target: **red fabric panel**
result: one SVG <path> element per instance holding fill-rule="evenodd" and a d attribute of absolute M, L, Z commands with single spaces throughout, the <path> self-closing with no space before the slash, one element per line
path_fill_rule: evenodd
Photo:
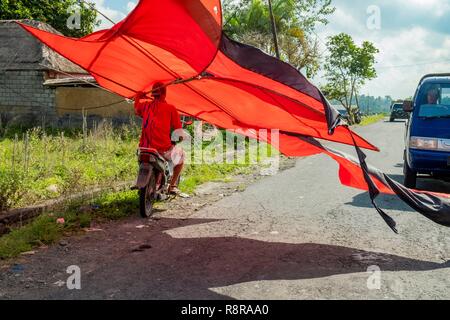
<path fill-rule="evenodd" d="M 311 97 L 296 90 L 271 79 L 241 67 L 222 53 L 220 51 L 208 69 L 208 71 L 218 77 L 234 80 L 244 81 L 253 85 L 276 91 L 290 98 L 300 101 L 309 106 L 322 112 L 324 112 L 324 106 L 321 102 Z"/>
<path fill-rule="evenodd" d="M 222 128 L 234 129 L 240 127 L 236 120 L 214 104 L 213 102 L 192 89 L 192 83 L 187 83 L 185 84 L 181 84 L 170 86 L 167 91 L 167 96 L 166 98 L 167 102 L 175 106 L 182 113 L 187 114 Z"/>
<path fill-rule="evenodd" d="M 94 41 L 99 40 L 103 37 L 109 32 L 109 29 L 105 29 L 107 30 L 101 30 L 90 34 L 85 36 L 85 37 L 80 38 L 80 40 L 89 41 Z"/>
<path fill-rule="evenodd" d="M 321 139 L 353 145 L 352 137 L 349 135 L 348 130 L 342 127 L 338 127 L 333 135 L 328 135 L 328 128 L 324 114 L 307 106 L 270 91 L 242 82 L 223 80 L 203 79 L 201 80 L 189 83 L 189 86 L 216 103 L 218 107 L 217 110 L 221 110 L 247 128 L 277 129 L 281 131 L 288 132 L 310 136 Z M 360 147 L 375 150 L 379 150 L 373 146 L 355 134 L 355 139 Z M 222 128 L 231 129 L 229 126 L 221 125 Z"/>
<path fill-rule="evenodd" d="M 281 133 L 279 143 L 275 144 L 280 152 L 286 156 L 293 157 L 302 157 L 311 156 L 319 154 L 326 154 L 339 164 L 339 178 L 341 183 L 346 186 L 364 191 L 368 191 L 368 187 L 363 175 L 362 169 L 357 163 L 302 140 L 297 137 L 284 134 Z M 254 139 L 258 139 L 271 144 L 274 142 L 268 137 L 264 137 L 258 136 L 255 130 L 241 128 L 234 130 L 229 130 L 234 132 Z M 387 186 L 374 176 L 370 176 L 381 193 L 391 195 L 395 194 L 391 188 Z M 412 192 L 432 195 L 444 198 L 450 198 L 450 194 L 423 191 L 410 189 Z"/>
<path fill-rule="evenodd" d="M 286 156 L 293 157 L 303 157 L 321 154 L 326 154 L 339 164 L 339 175 L 340 181 L 343 185 L 354 188 L 366 191 L 368 190 L 361 167 L 357 164 L 349 159 L 345 158 L 314 145 L 297 137 L 288 135 L 281 133 L 279 136 L 279 140 L 277 148 L 280 152 Z M 235 132 L 249 137 L 255 139 L 263 140 L 268 143 L 273 144 L 269 137 L 259 137 L 254 130 L 244 129 L 233 130 Z M 372 176 L 373 181 L 381 192 L 387 194 L 395 194 L 392 190 L 378 179 L 376 177 Z"/>
<path fill-rule="evenodd" d="M 368 187 L 363 174 L 361 167 L 357 164 L 347 159 L 300 139 L 297 137 L 280 133 L 279 140 L 278 150 L 283 154 L 290 157 L 303 157 L 321 154 L 325 154 L 329 156 L 339 164 L 339 175 L 340 181 L 343 185 L 361 190 L 368 191 Z M 373 181 L 381 192 L 387 194 L 395 194 L 392 190 L 375 177 L 372 176 Z M 250 138 L 262 140 L 253 130 L 239 129 L 233 131 L 235 132 L 250 137 Z M 263 140 L 271 144 L 274 142 L 270 140 L 270 134 L 268 138 Z"/>
<path fill-rule="evenodd" d="M 354 188 L 367 191 L 368 187 L 367 183 L 364 178 L 362 170 L 360 166 L 354 162 L 329 152 L 324 152 L 329 156 L 339 163 L 339 175 L 340 181 L 343 185 Z M 373 176 L 370 176 L 380 192 L 386 194 L 395 194 L 390 187 L 387 186 L 383 183 L 377 178 Z"/>
<path fill-rule="evenodd" d="M 190 78 L 196 76 L 208 66 L 216 55 L 221 36 L 221 9 L 219 0 L 205 0 L 201 1 L 181 0 L 141 0 L 136 8 L 126 19 L 109 30 L 100 31 L 80 39 L 68 38 L 43 31 L 21 24 L 22 27 L 54 50 L 91 73 L 102 85 L 118 94 L 128 98 L 134 97 L 134 92 L 139 91 L 149 90 L 156 81 L 165 82 L 170 82 L 180 78 Z"/>
<path fill-rule="evenodd" d="M 190 65 L 199 73 L 207 67 L 216 55 L 222 32 L 222 16 L 220 0 L 204 0 L 200 1 L 186 0 L 141 0 L 131 14 L 121 23 L 112 28 L 109 36 L 125 35 L 152 44 L 170 52 Z"/>
<path fill-rule="evenodd" d="M 280 136 L 280 152 L 288 156 L 296 157 L 305 156 L 323 153 L 335 160 L 339 165 L 339 175 L 340 181 L 343 185 L 354 188 L 367 191 L 368 187 L 361 168 L 358 164 L 348 159 L 311 144 L 296 137 L 282 134 Z M 372 177 L 373 181 L 381 192 L 387 194 L 394 194 L 394 192 L 387 186 L 383 184 L 380 180 L 373 176 Z"/>
<path fill-rule="evenodd" d="M 23 25 L 21 25 L 51 48 L 91 73 L 98 80 L 100 84 L 120 95 L 129 98 L 135 95 L 130 92 L 149 90 L 156 81 L 168 82 L 183 77 L 191 77 L 197 74 L 187 63 L 177 58 L 172 54 L 150 44 L 146 44 L 127 37 L 117 37 L 107 41 L 87 41 L 67 38 Z M 166 70 L 165 65 L 171 65 L 174 69 Z M 126 84 L 126 89 L 116 84 Z M 155 63 L 149 56 L 160 62 Z M 113 83 L 117 85 L 108 86 Z"/>

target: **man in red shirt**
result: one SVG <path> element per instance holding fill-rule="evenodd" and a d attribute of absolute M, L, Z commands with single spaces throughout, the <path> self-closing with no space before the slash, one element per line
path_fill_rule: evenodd
<path fill-rule="evenodd" d="M 167 161 L 173 162 L 174 166 L 174 171 L 171 183 L 168 191 L 172 194 L 180 194 L 178 187 L 178 181 L 183 168 L 185 155 L 183 150 L 177 146 L 172 144 L 171 138 L 172 136 L 172 130 L 180 130 L 180 141 L 183 141 L 182 126 L 180 116 L 174 106 L 165 102 L 166 94 L 166 89 L 162 83 L 156 83 L 153 87 L 152 94 L 153 100 L 146 99 L 146 94 L 141 92 L 136 95 L 135 100 L 135 113 L 143 119 L 141 139 L 140 140 L 140 149 L 156 149 L 160 155 L 164 157 Z"/>

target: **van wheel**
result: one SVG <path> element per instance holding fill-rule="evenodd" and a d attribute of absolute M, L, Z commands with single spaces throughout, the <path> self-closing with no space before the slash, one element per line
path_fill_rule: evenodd
<path fill-rule="evenodd" d="M 395 120 L 396 119 L 391 117 L 390 120 L 390 122 L 394 122 Z"/>
<path fill-rule="evenodd" d="M 417 172 L 416 172 L 409 168 L 409 167 L 406 161 L 404 163 L 404 185 L 408 188 L 416 188 L 417 182 Z"/>

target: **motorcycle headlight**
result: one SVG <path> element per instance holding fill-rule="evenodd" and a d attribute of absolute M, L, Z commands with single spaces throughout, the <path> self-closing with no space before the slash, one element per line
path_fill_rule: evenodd
<path fill-rule="evenodd" d="M 433 150 L 439 149 L 438 148 L 438 139 L 433 138 L 415 137 L 411 137 L 410 142 L 410 147 L 414 149 Z"/>

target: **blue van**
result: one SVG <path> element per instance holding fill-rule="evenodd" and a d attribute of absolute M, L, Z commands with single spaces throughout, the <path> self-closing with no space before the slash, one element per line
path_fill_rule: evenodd
<path fill-rule="evenodd" d="M 413 101 L 405 101 L 403 105 L 403 109 L 410 114 L 407 124 L 406 137 L 406 148 L 404 154 L 404 183 L 407 188 L 415 188 L 418 174 L 424 174 L 439 179 L 447 180 L 450 176 L 450 74 L 430 74 L 422 78 L 415 94 Z"/>

